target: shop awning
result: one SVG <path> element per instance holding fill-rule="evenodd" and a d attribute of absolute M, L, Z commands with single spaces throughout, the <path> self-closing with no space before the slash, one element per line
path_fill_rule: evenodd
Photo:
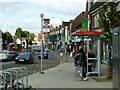
<path fill-rule="evenodd" d="M 102 34 L 102 32 L 92 31 L 79 31 L 81 32 L 77 32 L 72 35 L 73 36 L 89 36 L 94 35 L 98 35 Z"/>

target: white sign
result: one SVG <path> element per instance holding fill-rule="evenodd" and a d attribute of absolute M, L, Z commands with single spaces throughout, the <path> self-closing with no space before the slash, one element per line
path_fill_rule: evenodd
<path fill-rule="evenodd" d="M 46 32 L 50 32 L 50 19 L 43 19 L 43 32 L 45 33 Z"/>

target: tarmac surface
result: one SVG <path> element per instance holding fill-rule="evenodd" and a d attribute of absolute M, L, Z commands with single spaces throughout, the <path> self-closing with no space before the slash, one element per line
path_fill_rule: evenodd
<path fill-rule="evenodd" d="M 61 63 L 62 64 L 58 65 L 55 67 L 45 70 L 44 71 L 45 74 L 36 73 L 36 74 L 29 75 L 29 79 L 28 83 L 33 87 L 31 88 L 113 88 L 113 86 L 112 82 L 98 82 L 93 79 L 94 78 L 105 78 L 106 76 L 106 65 L 101 65 L 101 75 L 100 77 L 96 76 L 88 76 L 88 80 L 86 81 L 80 81 L 80 77 L 76 77 L 75 71 L 75 67 L 73 61 L 75 59 L 71 58 L 68 54 L 67 56 L 67 58 L 65 54 L 63 54 L 63 58 L 62 58 L 63 60 L 60 59 Z M 59 56 L 59 52 L 58 54 L 55 50 L 55 55 Z M 24 77 L 24 81 L 25 83 L 25 79 Z"/>

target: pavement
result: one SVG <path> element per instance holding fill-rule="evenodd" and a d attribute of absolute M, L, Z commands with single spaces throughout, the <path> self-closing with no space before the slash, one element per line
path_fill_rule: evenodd
<path fill-rule="evenodd" d="M 55 53 L 61 61 L 61 64 L 55 67 L 45 70 L 44 71 L 45 74 L 41 74 L 39 73 L 33 74 L 28 77 L 29 79 L 28 83 L 33 87 L 31 88 L 113 88 L 112 82 L 98 82 L 93 79 L 94 78 L 105 78 L 106 76 L 106 67 L 105 65 L 101 65 L 101 75 L 100 77 L 96 76 L 88 76 L 88 80 L 86 81 L 80 81 L 78 76 L 77 78 L 75 72 L 75 67 L 73 63 L 73 60 L 75 60 L 68 55 L 67 56 L 67 60 L 66 57 L 65 52 L 63 55 L 62 61 L 59 57 L 59 53 L 56 51 L 54 51 Z"/>

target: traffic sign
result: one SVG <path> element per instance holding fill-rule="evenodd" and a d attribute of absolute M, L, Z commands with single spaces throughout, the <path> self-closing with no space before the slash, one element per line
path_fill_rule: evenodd
<path fill-rule="evenodd" d="M 41 13 L 40 16 L 42 19 L 44 16 L 44 14 Z"/>

